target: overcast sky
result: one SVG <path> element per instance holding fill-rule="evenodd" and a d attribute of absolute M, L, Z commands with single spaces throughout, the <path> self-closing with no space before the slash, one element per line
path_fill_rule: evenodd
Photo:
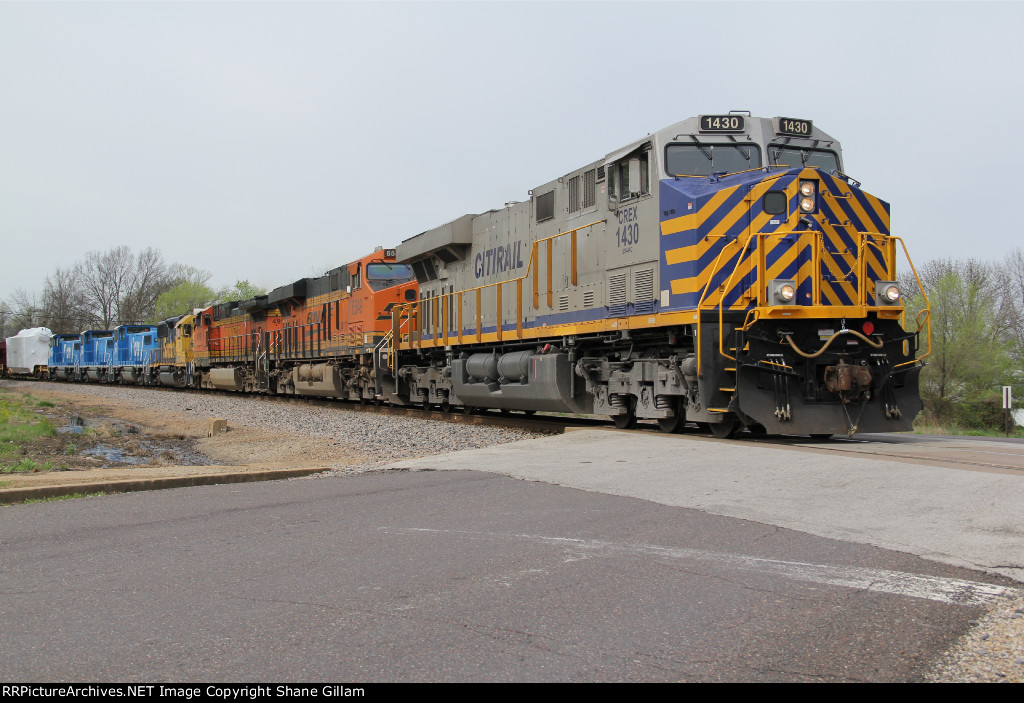
<path fill-rule="evenodd" d="M 942 257 L 998 259 L 1023 243 L 1013 214 L 1022 198 L 1020 178 L 1024 4 L 1013 2 L 542 2 L 83 2 L 0 2 L 0 299 L 19 288 L 41 292 L 46 274 L 79 260 L 90 249 L 159 247 L 167 260 L 209 269 L 215 287 L 246 279 L 268 289 L 337 265 L 455 218 L 526 198 L 527 190 L 683 118 L 737 109 L 809 119 L 843 143 L 846 171 L 892 205 L 893 231 L 906 239 L 916 263 Z"/>

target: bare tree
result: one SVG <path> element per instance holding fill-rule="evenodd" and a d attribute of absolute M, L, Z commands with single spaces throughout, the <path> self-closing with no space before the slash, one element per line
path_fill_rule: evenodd
<path fill-rule="evenodd" d="M 119 246 L 105 252 L 93 251 L 87 252 L 83 260 L 76 265 L 76 273 L 92 317 L 99 328 L 110 330 L 116 317 L 118 303 L 126 262 L 131 256 L 131 249 L 126 246 Z"/>
<path fill-rule="evenodd" d="M 0 338 L 5 338 L 13 335 L 17 330 L 11 331 L 9 329 L 10 320 L 12 312 L 7 303 L 0 298 Z"/>
<path fill-rule="evenodd" d="M 85 300 L 97 324 L 105 329 L 121 324 L 140 321 L 152 316 L 157 297 L 173 285 L 161 252 L 153 248 L 147 248 L 136 257 L 129 247 L 121 245 L 105 252 L 89 251 L 76 268 Z"/>
<path fill-rule="evenodd" d="M 62 269 L 58 267 L 53 274 L 47 276 L 43 293 L 43 316 L 47 325 L 54 333 L 76 333 L 88 326 L 91 321 L 84 296 L 79 288 L 77 271 L 73 268 Z"/>
<path fill-rule="evenodd" d="M 16 289 L 9 302 L 10 311 L 7 323 L 7 327 L 12 336 L 22 329 L 44 326 L 44 313 L 37 294 L 23 289 Z"/>
<path fill-rule="evenodd" d="M 157 249 L 150 247 L 142 251 L 135 258 L 125 279 L 118 305 L 117 315 L 119 324 L 139 322 L 153 316 L 157 298 L 175 284 L 169 274 L 168 267 L 164 261 L 162 253 Z"/>

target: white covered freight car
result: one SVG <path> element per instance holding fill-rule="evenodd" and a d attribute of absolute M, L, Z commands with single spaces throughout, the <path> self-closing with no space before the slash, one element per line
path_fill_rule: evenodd
<path fill-rule="evenodd" d="M 50 329 L 42 327 L 21 330 L 16 336 L 7 338 L 7 364 L 10 373 L 16 375 L 30 375 L 39 376 L 46 370 L 48 361 L 50 339 L 53 335 Z"/>

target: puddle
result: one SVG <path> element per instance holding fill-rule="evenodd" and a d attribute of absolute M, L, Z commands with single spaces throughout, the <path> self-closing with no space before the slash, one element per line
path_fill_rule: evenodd
<path fill-rule="evenodd" d="M 103 459 L 112 463 L 127 464 L 137 464 L 141 462 L 143 458 L 125 454 L 123 451 L 115 447 L 110 447 L 100 444 L 95 447 L 80 452 L 81 455 Z"/>

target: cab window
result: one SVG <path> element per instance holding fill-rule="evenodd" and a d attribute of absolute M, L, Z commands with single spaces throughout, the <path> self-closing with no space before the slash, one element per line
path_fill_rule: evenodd
<path fill-rule="evenodd" d="M 752 144 L 726 143 L 715 144 L 703 143 L 699 144 L 671 144 L 666 147 L 666 171 L 671 176 L 707 176 L 717 172 L 733 173 L 758 168 L 762 165 L 760 148 Z"/>
<path fill-rule="evenodd" d="M 639 197 L 650 192 L 650 152 L 646 151 L 642 153 L 611 164 L 608 169 L 608 193 L 610 203 L 621 202 Z"/>
<path fill-rule="evenodd" d="M 769 157 L 772 165 L 784 165 L 796 168 L 803 167 L 813 167 L 828 172 L 839 170 L 838 156 L 831 150 L 800 148 L 789 145 L 768 146 Z"/>
<path fill-rule="evenodd" d="M 405 264 L 383 263 L 368 263 L 365 270 L 367 282 L 374 288 L 379 288 L 393 286 L 413 280 L 414 276 L 411 266 Z"/>

